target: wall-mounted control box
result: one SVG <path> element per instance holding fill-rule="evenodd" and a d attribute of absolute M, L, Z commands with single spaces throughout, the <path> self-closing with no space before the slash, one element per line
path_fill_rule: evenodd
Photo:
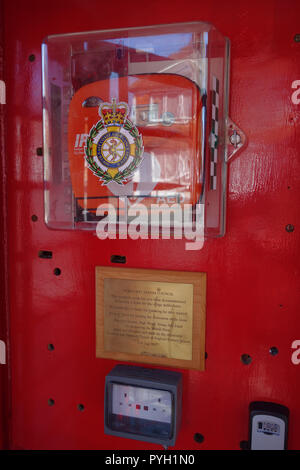
<path fill-rule="evenodd" d="M 289 411 L 287 407 L 274 403 L 257 401 L 251 403 L 249 407 L 250 417 L 250 425 L 249 448 L 252 450 L 285 450 L 287 447 L 288 423 L 289 415 Z"/>
<path fill-rule="evenodd" d="M 161 444 L 166 448 L 175 444 L 179 429 L 181 417 L 182 383 L 182 376 L 179 372 L 126 365 L 118 365 L 106 376 L 105 385 L 105 399 L 104 430 L 107 434 Z"/>

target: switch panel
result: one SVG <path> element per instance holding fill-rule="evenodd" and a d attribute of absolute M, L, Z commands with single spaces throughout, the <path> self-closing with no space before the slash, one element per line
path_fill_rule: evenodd
<path fill-rule="evenodd" d="M 105 403 L 105 421 L 104 425 L 105 433 L 118 436 L 158 443 L 166 447 L 175 443 L 179 428 L 181 413 L 182 378 L 180 373 L 171 371 L 123 365 L 117 365 L 106 378 Z"/>
<path fill-rule="evenodd" d="M 142 419 L 156 421 L 171 424 L 172 398 L 170 391 L 143 388 L 127 385 L 113 384 L 112 391 L 113 395 L 112 400 L 112 414 L 120 415 Z"/>

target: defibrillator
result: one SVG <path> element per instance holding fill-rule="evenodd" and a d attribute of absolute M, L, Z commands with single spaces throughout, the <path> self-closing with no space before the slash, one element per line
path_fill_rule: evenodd
<path fill-rule="evenodd" d="M 199 87 L 189 79 L 175 74 L 141 74 L 107 80 L 100 80 L 84 86 L 75 93 L 70 103 L 68 129 L 68 152 L 71 178 L 78 218 L 83 210 L 88 218 L 92 218 L 98 206 L 108 201 L 111 197 L 126 196 L 130 204 L 141 203 L 147 205 L 164 203 L 195 204 L 201 197 L 203 183 L 204 159 L 200 147 L 202 130 L 201 119 L 205 96 L 201 96 Z M 110 96 L 110 86 L 115 90 L 116 96 Z M 75 146 L 81 140 L 84 134 L 84 145 Z"/>

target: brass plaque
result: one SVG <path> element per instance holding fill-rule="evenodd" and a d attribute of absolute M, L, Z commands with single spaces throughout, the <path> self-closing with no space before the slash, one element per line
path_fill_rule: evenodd
<path fill-rule="evenodd" d="M 141 362 L 204 370 L 205 340 L 205 312 L 206 290 L 206 275 L 202 273 L 136 269 L 96 267 L 96 356 L 128 361 Z"/>
<path fill-rule="evenodd" d="M 110 351 L 178 359 L 192 360 L 193 284 L 172 283 L 124 279 L 117 279 L 105 278 L 104 283 L 104 351 Z"/>

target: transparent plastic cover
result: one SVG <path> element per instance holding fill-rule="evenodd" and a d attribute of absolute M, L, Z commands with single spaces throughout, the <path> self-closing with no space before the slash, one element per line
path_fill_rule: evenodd
<path fill-rule="evenodd" d="M 147 226 L 161 226 L 165 213 L 172 212 L 171 225 L 181 227 L 186 209 L 193 219 L 197 204 L 205 236 L 221 236 L 224 232 L 226 165 L 225 125 L 227 114 L 229 41 L 208 23 L 190 23 L 50 36 L 46 38 L 42 46 L 43 72 L 44 179 L 45 183 L 45 221 L 50 228 L 65 229 L 94 229 L 112 207 L 118 223 L 133 220 L 138 213 Z"/>

